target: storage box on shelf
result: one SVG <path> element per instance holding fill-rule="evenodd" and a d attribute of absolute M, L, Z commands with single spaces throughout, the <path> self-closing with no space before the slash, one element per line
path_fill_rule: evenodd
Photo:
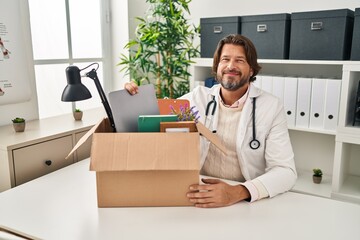
<path fill-rule="evenodd" d="M 354 17 L 354 23 L 353 34 L 351 52 L 351 60 L 360 60 L 360 8 L 356 8 L 355 10 Z"/>
<path fill-rule="evenodd" d="M 0 126 L 0 192 L 19 185 L 38 177 L 51 172 L 80 160 L 90 157 L 90 147 L 91 141 L 86 143 L 82 148 L 78 149 L 75 156 L 67 160 L 65 158 L 80 137 L 82 136 L 105 115 L 103 109 L 95 109 L 84 112 L 84 117 L 82 121 L 74 121 L 72 114 L 67 114 L 60 116 L 38 120 L 28 121 L 25 132 L 19 133 L 15 133 L 11 125 L 4 126 Z"/>
<path fill-rule="evenodd" d="M 241 16 L 241 34 L 251 39 L 255 46 L 257 50 L 258 57 L 264 59 L 288 59 L 289 55 L 290 26 L 290 14 L 284 13 L 280 14 L 253 15 L 249 16 Z"/>
<path fill-rule="evenodd" d="M 289 59 L 315 60 L 346 60 L 350 59 L 350 55 L 354 17 L 354 11 L 347 9 L 338 9 L 336 10 L 315 11 L 303 12 L 299 12 L 291 13 L 291 27 L 290 42 Z"/>
<path fill-rule="evenodd" d="M 357 82 L 360 78 L 360 62 L 338 61 L 291 60 L 268 60 L 260 59 L 259 62 L 262 67 L 260 75 L 277 76 L 301 76 L 319 79 L 336 79 L 341 82 L 341 94 L 337 128 L 332 130 L 321 128 L 299 127 L 295 126 L 289 127 L 290 136 L 294 150 L 295 156 L 295 161 L 298 172 L 298 179 L 293 191 L 332 198 L 336 198 L 360 203 L 360 156 L 360 126 L 352 127 L 351 120 L 352 118 L 350 109 L 354 107 L 352 101 L 356 92 Z M 201 58 L 193 60 L 196 62 L 193 66 L 191 70 L 192 75 L 190 85 L 192 88 L 199 85 L 203 85 L 203 81 L 210 76 L 212 63 L 212 59 L 208 58 Z M 312 181 L 312 170 L 314 167 L 323 169 L 324 174 L 322 183 L 315 185 Z"/>
<path fill-rule="evenodd" d="M 213 55 L 218 43 L 221 39 L 229 34 L 235 34 L 240 33 L 241 24 L 239 16 L 233 16 L 229 17 L 223 17 L 205 18 L 201 18 L 200 21 L 201 26 L 200 30 L 201 40 L 200 38 L 201 44 L 201 57 L 205 58 L 209 57 L 213 57 Z"/>

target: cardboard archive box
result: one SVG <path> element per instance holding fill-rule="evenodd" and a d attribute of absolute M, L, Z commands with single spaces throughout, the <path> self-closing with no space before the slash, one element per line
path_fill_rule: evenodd
<path fill-rule="evenodd" d="M 200 33 L 201 58 L 213 58 L 214 53 L 220 40 L 230 34 L 240 34 L 241 26 L 240 17 L 236 16 L 230 17 L 224 17 L 204 18 L 200 18 L 200 26 L 201 24 Z"/>
<path fill-rule="evenodd" d="M 251 40 L 254 44 L 256 48 L 259 59 L 288 59 L 289 53 L 290 29 L 290 14 L 283 13 L 281 14 L 272 14 L 262 15 L 242 16 L 241 19 L 241 34 L 245 36 Z"/>
<path fill-rule="evenodd" d="M 289 59 L 310 60 L 349 60 L 350 58 L 352 36 L 354 19 L 354 11 L 347 9 L 339 9 L 337 10 L 316 11 L 310 12 L 299 12 L 291 14 L 291 27 L 290 40 Z"/>
<path fill-rule="evenodd" d="M 70 153 L 71 154 L 80 146 L 92 135 L 92 144 L 91 151 L 90 170 L 96 172 L 97 191 L 98 207 L 122 207 L 145 206 L 183 206 L 194 205 L 188 201 L 186 194 L 189 190 L 189 186 L 199 182 L 200 154 L 200 134 L 206 137 L 223 151 L 227 151 L 221 144 L 218 138 L 200 123 L 196 124 L 198 132 L 182 133 L 162 133 L 158 132 L 144 133 L 137 132 L 127 133 L 116 133 L 112 132 L 108 119 L 103 119 L 100 123 L 96 125 L 82 137 Z"/>
<path fill-rule="evenodd" d="M 355 60 L 359 61 L 360 59 L 360 8 L 356 8 L 355 10 L 354 19 L 353 37 L 352 41 L 351 56 L 351 60 Z"/>

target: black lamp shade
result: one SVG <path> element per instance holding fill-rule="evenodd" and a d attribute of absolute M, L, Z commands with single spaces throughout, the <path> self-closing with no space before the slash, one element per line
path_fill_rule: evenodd
<path fill-rule="evenodd" d="M 61 100 L 67 102 L 79 101 L 88 99 L 92 97 L 91 93 L 90 92 L 86 87 L 86 86 L 81 83 L 80 69 L 78 67 L 74 66 L 70 66 L 66 68 L 67 85 L 63 91 Z"/>

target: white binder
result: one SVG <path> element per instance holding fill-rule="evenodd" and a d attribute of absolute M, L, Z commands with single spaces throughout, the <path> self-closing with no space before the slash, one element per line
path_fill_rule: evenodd
<path fill-rule="evenodd" d="M 256 79 L 253 83 L 255 87 L 256 85 L 256 87 L 261 89 L 262 77 L 262 75 L 258 75 L 257 74 Z"/>
<path fill-rule="evenodd" d="M 273 82 L 272 78 L 273 78 L 272 76 L 264 75 L 262 77 L 261 87 L 262 85 L 261 89 L 269 93 L 272 93 L 272 82 Z"/>
<path fill-rule="evenodd" d="M 310 110 L 310 123 L 309 127 L 312 128 L 319 129 L 323 129 L 324 123 L 324 113 L 325 101 L 326 83 L 326 79 L 313 78 L 312 83 L 311 105 Z"/>
<path fill-rule="evenodd" d="M 296 107 L 297 97 L 297 83 L 298 81 L 296 77 L 285 77 L 284 80 L 284 107 L 287 118 L 288 129 L 289 128 L 294 128 L 295 126 Z"/>
<path fill-rule="evenodd" d="M 284 102 L 284 77 L 282 76 L 273 76 L 272 84 L 273 82 L 272 90 L 272 94 L 276 96 L 283 102 Z"/>
<path fill-rule="evenodd" d="M 296 118 L 295 123 L 296 127 L 307 128 L 309 127 L 309 120 L 310 114 L 309 116 L 310 111 L 311 95 L 311 91 L 312 79 L 310 78 L 298 78 L 298 84 L 297 103 Z"/>
<path fill-rule="evenodd" d="M 324 125 L 324 129 L 331 130 L 336 130 L 338 122 L 339 110 L 340 103 L 341 89 L 341 80 L 328 79 L 326 82 L 326 89 L 325 102 Z"/>

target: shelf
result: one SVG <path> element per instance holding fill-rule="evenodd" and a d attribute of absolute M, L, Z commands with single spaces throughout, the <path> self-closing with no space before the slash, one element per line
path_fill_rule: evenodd
<path fill-rule="evenodd" d="M 335 198 L 341 200 L 349 201 L 357 203 L 360 203 L 360 177 L 358 176 L 348 176 L 341 187 L 339 192 L 334 192 L 331 194 L 333 198 Z"/>
<path fill-rule="evenodd" d="M 322 180 L 321 184 L 317 184 L 313 183 L 312 178 L 312 172 L 308 171 L 299 171 L 298 169 L 298 177 L 297 181 L 295 185 L 291 191 L 295 192 L 308 194 L 329 198 L 331 197 L 332 187 L 332 177 L 329 175 L 324 174 Z"/>
<path fill-rule="evenodd" d="M 336 131 L 334 131 L 323 129 L 317 129 L 305 128 L 293 127 L 289 127 L 289 130 L 305 132 L 316 133 L 328 135 L 334 135 L 334 136 L 336 135 Z"/>
<path fill-rule="evenodd" d="M 346 143 L 359 144 L 360 146 L 360 127 L 358 126 L 349 126 L 345 127 L 339 127 L 338 129 L 338 133 L 336 137 L 336 141 L 344 142 Z"/>

